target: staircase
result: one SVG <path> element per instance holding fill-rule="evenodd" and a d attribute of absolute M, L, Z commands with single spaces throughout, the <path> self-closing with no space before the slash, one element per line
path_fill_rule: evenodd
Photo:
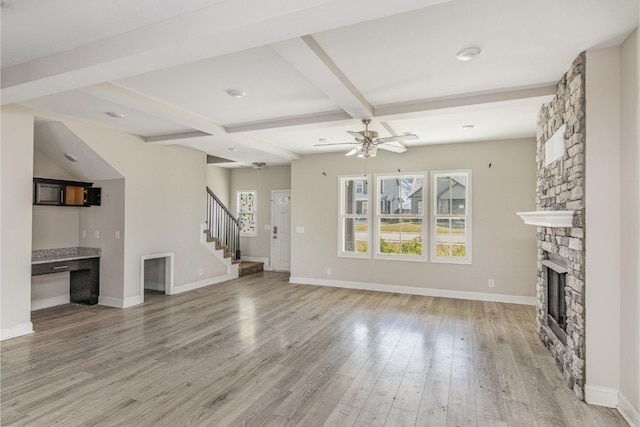
<path fill-rule="evenodd" d="M 205 233 L 204 244 L 215 254 L 219 257 L 221 253 L 223 260 L 229 267 L 229 274 L 235 274 L 231 270 L 236 268 L 238 277 L 245 276 L 263 271 L 263 262 L 257 262 L 241 261 L 240 240 L 240 222 L 216 196 L 207 186 L 207 217 L 203 232 Z"/>
<path fill-rule="evenodd" d="M 240 243 L 240 222 L 215 195 L 207 186 L 207 206 L 206 223 L 207 229 L 205 230 L 206 236 L 206 241 L 210 243 L 215 243 L 215 250 L 224 250 L 224 258 L 231 258 L 232 263 L 239 263 L 241 258 Z"/>
<path fill-rule="evenodd" d="M 262 272 L 264 267 L 264 263 L 260 262 L 241 261 L 239 268 L 239 277 L 243 277 L 248 275 L 257 273 Z"/>

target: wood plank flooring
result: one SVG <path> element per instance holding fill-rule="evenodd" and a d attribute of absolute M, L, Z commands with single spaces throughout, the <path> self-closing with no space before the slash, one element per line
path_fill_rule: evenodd
<path fill-rule="evenodd" d="M 39 426 L 180 426 L 184 425 L 229 426 L 618 426 L 627 425 L 617 411 L 577 402 L 536 333 L 534 307 L 289 284 L 287 274 L 266 272 L 178 295 L 146 294 L 144 305 L 123 310 L 99 306 L 65 305 L 32 313 L 36 333 L 1 343 L 1 424 Z"/>

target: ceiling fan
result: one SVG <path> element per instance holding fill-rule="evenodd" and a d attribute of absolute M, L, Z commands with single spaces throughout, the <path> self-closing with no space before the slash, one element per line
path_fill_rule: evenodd
<path fill-rule="evenodd" d="M 397 153 L 402 153 L 406 151 L 407 147 L 402 141 L 419 139 L 416 134 L 407 134 L 403 135 L 378 138 L 378 132 L 367 129 L 372 119 L 362 119 L 365 129 L 359 132 L 353 131 L 346 131 L 355 138 L 354 142 L 318 144 L 314 146 L 339 145 L 358 145 L 345 155 L 350 156 L 355 154 L 359 157 L 364 158 L 370 158 L 375 156 L 378 148 Z"/>

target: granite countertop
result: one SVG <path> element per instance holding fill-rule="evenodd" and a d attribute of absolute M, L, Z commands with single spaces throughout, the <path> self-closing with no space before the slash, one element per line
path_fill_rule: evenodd
<path fill-rule="evenodd" d="M 39 264 L 58 261 L 67 261 L 99 257 L 101 256 L 101 248 L 77 247 L 70 247 L 68 248 L 59 248 L 35 250 L 32 251 L 32 264 Z"/>

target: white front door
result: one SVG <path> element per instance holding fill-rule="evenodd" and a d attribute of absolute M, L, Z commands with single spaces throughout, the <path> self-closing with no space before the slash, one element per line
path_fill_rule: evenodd
<path fill-rule="evenodd" d="M 290 222 L 291 190 L 274 190 L 272 193 L 272 242 L 271 249 L 272 269 L 275 271 L 290 271 Z"/>

